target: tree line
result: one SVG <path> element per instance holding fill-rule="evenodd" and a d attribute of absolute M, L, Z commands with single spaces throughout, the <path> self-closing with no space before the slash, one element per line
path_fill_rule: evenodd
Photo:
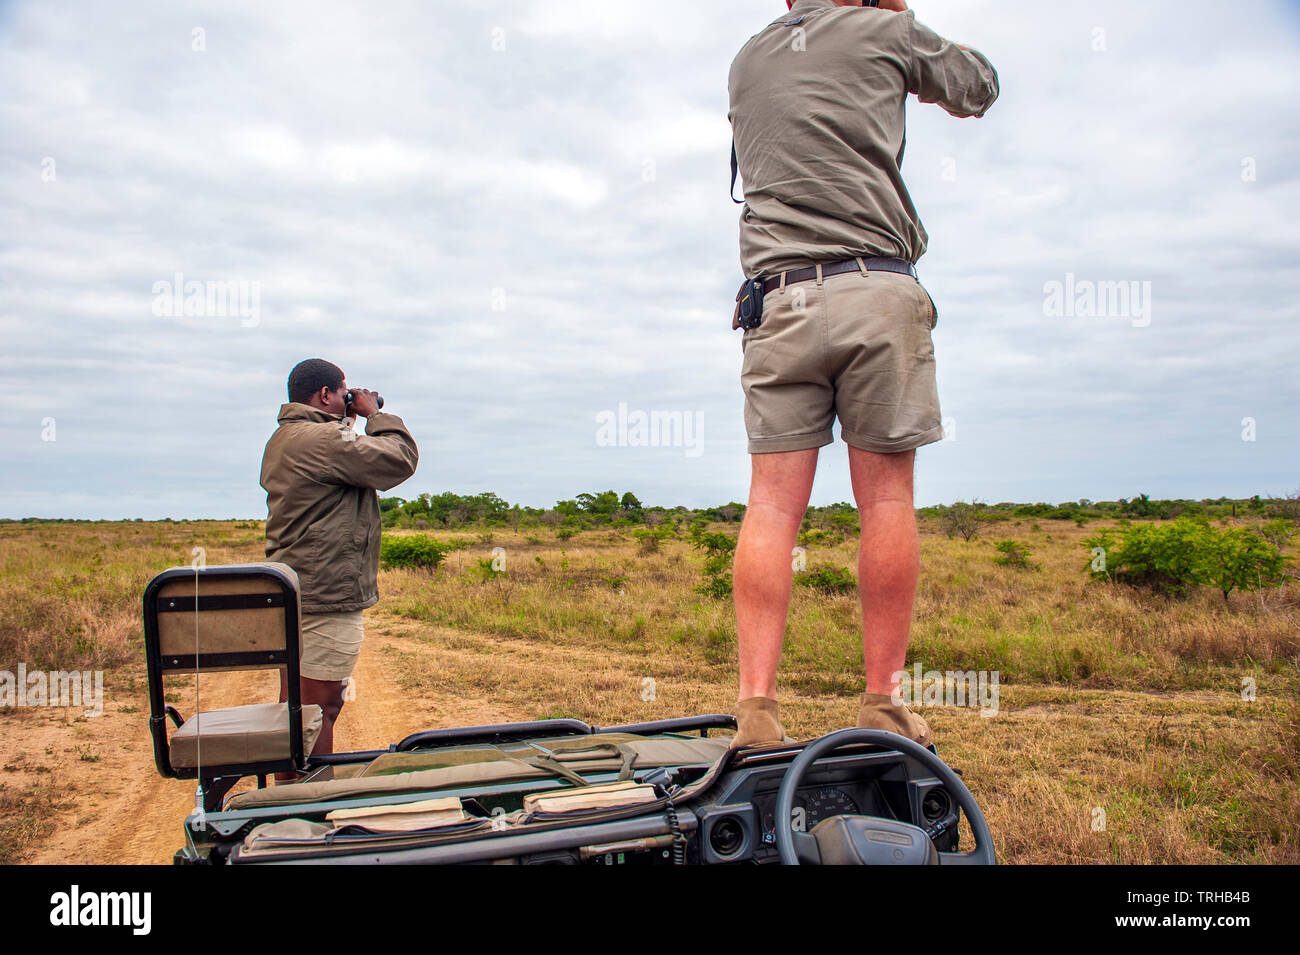
<path fill-rule="evenodd" d="M 584 492 L 546 508 L 513 504 L 491 492 L 463 495 L 448 491 L 437 494 L 423 493 L 411 499 L 393 496 L 379 498 L 384 527 L 414 529 L 493 527 L 519 529 L 527 527 L 566 527 L 579 530 L 597 527 L 655 526 L 670 522 L 686 526 L 701 521 L 712 523 L 736 523 L 743 519 L 746 505 L 733 501 L 707 508 L 645 504 L 631 491 Z M 965 536 L 982 523 L 1013 519 L 1069 520 L 1081 525 L 1094 520 L 1258 517 L 1300 520 L 1300 492 L 1282 497 L 1219 498 L 1215 499 L 1153 499 L 1145 493 L 1112 501 L 1077 500 L 1062 503 L 964 502 L 918 508 L 917 517 L 933 519 Z M 807 509 L 806 527 L 823 527 L 837 531 L 856 532 L 857 511 L 851 503 L 841 502 Z"/>

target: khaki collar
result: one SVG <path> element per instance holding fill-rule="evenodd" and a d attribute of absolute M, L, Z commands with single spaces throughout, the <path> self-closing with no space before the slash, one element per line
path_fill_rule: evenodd
<path fill-rule="evenodd" d="M 796 0 L 789 12 L 791 15 L 809 12 L 820 9 L 828 9 L 837 6 L 832 0 Z"/>
<path fill-rule="evenodd" d="M 343 416 L 339 415 L 332 415 L 312 406 L 300 403 L 291 402 L 281 405 L 278 415 L 278 422 L 283 423 L 294 420 L 305 420 L 321 422 L 342 422 Z"/>

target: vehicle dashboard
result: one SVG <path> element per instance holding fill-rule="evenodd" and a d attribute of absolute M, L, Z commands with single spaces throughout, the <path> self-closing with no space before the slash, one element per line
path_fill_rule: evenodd
<path fill-rule="evenodd" d="M 705 864 L 768 864 L 777 862 L 775 805 L 783 776 L 801 746 L 775 751 L 753 751 L 734 757 L 706 788 L 668 807 L 608 813 L 596 817 L 550 820 L 544 825 L 528 825 L 504 831 L 490 824 L 500 808 L 523 797 L 517 786 L 462 790 L 456 793 L 471 816 L 479 817 L 481 826 L 405 839 L 395 844 L 341 839 L 273 859 L 252 859 L 240 853 L 239 841 L 255 822 L 294 817 L 307 807 L 213 814 L 204 820 L 210 840 L 213 830 L 230 833 L 224 845 L 208 845 L 203 858 L 178 856 L 178 861 L 255 864 L 308 861 L 337 864 L 586 864 L 608 865 Z M 939 851 L 956 851 L 959 813 L 954 797 L 921 764 L 895 751 L 862 747 L 845 749 L 817 761 L 796 794 L 792 826 L 808 832 L 823 820 L 839 814 L 874 815 L 916 824 L 925 829 Z M 638 779 L 656 779 L 672 788 L 703 778 L 709 765 L 637 772 Z M 322 805 L 311 809 L 318 814 L 331 806 Z"/>

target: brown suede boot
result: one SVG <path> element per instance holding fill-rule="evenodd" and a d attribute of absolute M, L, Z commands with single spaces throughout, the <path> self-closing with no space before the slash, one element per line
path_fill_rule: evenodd
<path fill-rule="evenodd" d="M 906 706 L 895 704 L 889 694 L 863 693 L 857 723 L 859 727 L 890 731 L 911 739 L 923 746 L 928 746 L 932 740 L 932 734 L 927 722 L 921 717 L 909 710 Z"/>
<path fill-rule="evenodd" d="M 739 702 L 736 709 L 737 725 L 737 732 L 729 748 L 755 747 L 785 742 L 786 737 L 777 715 L 778 709 L 777 700 L 759 696 L 745 699 Z"/>

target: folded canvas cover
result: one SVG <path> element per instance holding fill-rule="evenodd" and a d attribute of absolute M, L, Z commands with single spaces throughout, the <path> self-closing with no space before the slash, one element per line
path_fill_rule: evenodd
<path fill-rule="evenodd" d="M 524 798 L 523 807 L 525 813 L 560 813 L 594 809 L 628 806 L 654 802 L 657 797 L 653 786 L 625 781 L 606 784 L 529 794 Z"/>
<path fill-rule="evenodd" d="M 373 832 L 398 832 L 428 829 L 465 822 L 468 818 L 457 797 L 445 797 L 402 804 L 352 808 L 335 810 L 326 815 L 326 820 L 340 827 L 351 825 L 361 827 Z"/>
<path fill-rule="evenodd" d="M 226 811 L 348 799 L 408 792 L 415 793 L 517 781 L 556 779 L 555 774 L 507 753 L 529 749 L 525 744 L 520 749 L 501 747 L 474 747 L 479 761 L 450 765 L 459 750 L 431 751 L 426 753 L 384 754 L 379 761 L 395 755 L 425 758 L 429 762 L 441 762 L 436 768 L 401 771 L 388 775 L 370 775 L 325 781 L 275 786 L 234 795 L 225 805 Z M 605 741 L 626 746 L 632 752 L 634 768 L 713 764 L 727 752 L 729 739 L 667 736 L 637 737 L 626 734 L 600 734 L 544 742 L 558 761 L 571 766 L 584 776 L 620 771 L 624 765 L 622 757 L 592 751 L 588 748 Z"/>

